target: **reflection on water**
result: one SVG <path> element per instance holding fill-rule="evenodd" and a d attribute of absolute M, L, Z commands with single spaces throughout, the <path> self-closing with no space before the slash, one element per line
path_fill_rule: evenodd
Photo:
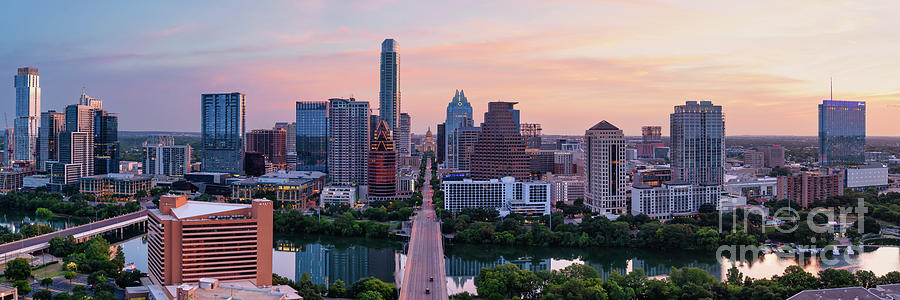
<path fill-rule="evenodd" d="M 139 236 L 129 239 L 118 244 L 122 249 L 125 256 L 125 261 L 126 265 L 133 264 L 137 270 L 144 272 L 148 272 L 148 265 L 147 242 L 143 237 L 146 235 L 139 235 Z"/>
<path fill-rule="evenodd" d="M 33 212 L 12 210 L 8 211 L 4 211 L 0 216 L 0 226 L 7 227 L 14 233 L 18 232 L 24 224 L 41 224 L 48 225 L 55 230 L 67 229 L 68 228 L 88 223 L 90 219 L 77 217 L 68 217 L 56 216 L 52 217 L 48 220 L 44 220 L 35 218 Z"/>
<path fill-rule="evenodd" d="M 396 270 L 402 269 L 397 266 L 398 253 L 402 248 L 402 244 L 397 242 L 323 237 L 315 238 L 284 238 L 276 240 L 273 258 L 273 273 L 296 281 L 300 279 L 304 272 L 309 274 L 315 284 L 329 285 L 339 280 L 343 281 L 348 286 L 362 278 L 373 277 L 389 283 L 395 283 Z"/>

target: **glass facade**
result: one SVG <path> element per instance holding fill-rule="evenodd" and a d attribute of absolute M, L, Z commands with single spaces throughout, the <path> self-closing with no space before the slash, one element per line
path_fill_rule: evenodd
<path fill-rule="evenodd" d="M 327 153 L 328 147 L 327 143 L 328 133 L 328 101 L 298 101 L 296 104 L 296 143 L 297 163 L 296 170 L 311 171 L 319 171 L 323 172 L 327 171 Z"/>
<path fill-rule="evenodd" d="M 207 172 L 220 172 L 236 174 L 241 173 L 243 150 L 243 140 L 246 127 L 245 116 L 245 95 L 240 93 L 229 93 L 225 94 L 202 94 L 202 124 L 201 128 L 202 144 L 202 171 Z"/>
<path fill-rule="evenodd" d="M 119 120 L 115 114 L 111 114 L 104 110 L 96 110 L 94 113 L 94 126 L 95 130 L 94 139 L 94 174 L 99 175 L 111 173 L 119 173 L 119 146 L 117 125 Z"/>
<path fill-rule="evenodd" d="M 819 163 L 827 166 L 852 165 L 865 164 L 866 114 L 866 107 L 865 102 L 857 101 L 824 100 L 819 106 Z"/>
<path fill-rule="evenodd" d="M 722 106 L 713 105 L 710 101 L 688 101 L 683 105 L 675 107 L 675 112 L 670 115 L 672 160 L 671 164 L 677 180 L 692 184 L 715 184 L 720 185 L 724 183 L 725 148 L 724 144 L 725 130 L 724 115 L 722 111 Z"/>
<path fill-rule="evenodd" d="M 448 104 L 446 112 L 446 118 L 444 128 L 446 138 L 441 141 L 443 144 L 444 158 L 446 159 L 447 167 L 453 169 L 459 169 L 459 151 L 456 139 L 457 130 L 463 127 L 473 127 L 473 111 L 471 105 L 468 101 L 463 91 L 457 91 L 452 101 Z"/>
<path fill-rule="evenodd" d="M 396 132 L 399 125 L 400 101 L 400 94 L 398 86 L 398 43 L 392 39 L 385 39 L 382 44 L 380 72 L 380 115 L 381 119 L 388 123 L 392 132 Z"/>

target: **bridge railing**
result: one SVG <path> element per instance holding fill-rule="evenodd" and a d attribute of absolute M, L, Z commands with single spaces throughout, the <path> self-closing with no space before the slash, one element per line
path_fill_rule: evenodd
<path fill-rule="evenodd" d="M 63 236 L 63 237 L 76 234 L 80 232 L 79 230 L 86 228 L 89 230 L 97 223 L 106 222 L 112 220 L 117 220 L 127 219 L 135 217 L 141 217 L 148 214 L 148 209 L 140 209 L 142 210 L 122 215 L 85 224 L 73 227 L 36 236 L 3 244 L 0 244 L 0 248 L 10 245 L 17 244 L 26 244 L 31 241 L 37 240 L 48 237 Z M 70 234 L 64 234 L 69 232 L 73 232 Z"/>

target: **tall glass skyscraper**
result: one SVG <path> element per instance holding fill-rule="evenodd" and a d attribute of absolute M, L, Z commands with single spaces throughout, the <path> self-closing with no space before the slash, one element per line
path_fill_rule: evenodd
<path fill-rule="evenodd" d="M 395 146 L 396 151 L 400 157 L 411 156 L 411 119 L 408 113 L 401 113 L 399 117 L 399 123 L 397 131 L 393 132 L 393 139 Z"/>
<path fill-rule="evenodd" d="M 820 164 L 827 166 L 852 165 L 865 164 L 866 116 L 866 103 L 862 101 L 823 100 L 823 103 L 818 106 L 819 114 L 819 153 L 818 157 Z"/>
<path fill-rule="evenodd" d="M 201 126 L 202 170 L 206 172 L 220 172 L 236 174 L 240 174 L 242 170 L 243 140 L 246 129 L 245 110 L 245 94 L 234 92 L 236 93 L 212 94 L 201 94 L 201 107 L 202 115 Z"/>
<path fill-rule="evenodd" d="M 473 110 L 463 91 L 457 90 L 453 100 L 448 104 L 446 112 L 446 119 L 444 125 L 445 138 L 441 141 L 443 144 L 444 156 L 447 168 L 455 169 L 459 168 L 458 155 L 458 147 L 456 144 L 455 133 L 457 129 L 464 127 L 473 127 Z"/>
<path fill-rule="evenodd" d="M 328 111 L 329 105 L 328 101 L 296 101 L 296 145 L 297 163 L 296 170 L 311 171 L 319 171 L 323 172 L 327 171 L 328 131 Z"/>
<path fill-rule="evenodd" d="M 399 124 L 398 120 L 400 111 L 400 94 L 398 86 L 398 57 L 397 53 L 398 47 L 398 43 L 393 39 L 385 39 L 382 44 L 380 72 L 380 118 L 388 123 L 392 132 L 396 132 Z"/>
<path fill-rule="evenodd" d="M 334 184 L 357 185 L 367 184 L 370 129 L 369 130 L 370 114 L 369 103 L 365 101 L 359 101 L 351 99 L 330 99 L 328 123 L 328 140 L 327 163 L 329 180 Z"/>
<path fill-rule="evenodd" d="M 720 185 L 724 183 L 725 149 L 724 141 L 725 135 L 724 117 L 721 106 L 714 105 L 709 101 L 686 101 L 685 105 L 675 106 L 675 111 L 670 115 L 672 160 L 671 164 L 677 180 L 690 184 L 707 184 Z"/>
<path fill-rule="evenodd" d="M 95 130 L 94 137 L 94 169 L 93 174 L 98 175 L 112 173 L 119 173 L 119 152 L 118 129 L 118 120 L 117 115 L 109 113 L 104 110 L 94 110 L 94 126 Z"/>
<path fill-rule="evenodd" d="M 41 109 L 41 91 L 39 81 L 38 69 L 29 67 L 18 68 L 14 81 L 14 86 L 16 90 L 16 118 L 14 122 L 14 133 L 15 137 L 14 160 L 36 162 L 36 150 Z M 10 148 L 8 144 L 6 149 Z"/>

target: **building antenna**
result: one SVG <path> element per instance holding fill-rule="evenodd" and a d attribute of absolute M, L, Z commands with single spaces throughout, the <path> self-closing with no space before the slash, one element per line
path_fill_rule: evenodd
<path fill-rule="evenodd" d="M 830 77 L 830 100 L 833 100 L 833 77 Z"/>

